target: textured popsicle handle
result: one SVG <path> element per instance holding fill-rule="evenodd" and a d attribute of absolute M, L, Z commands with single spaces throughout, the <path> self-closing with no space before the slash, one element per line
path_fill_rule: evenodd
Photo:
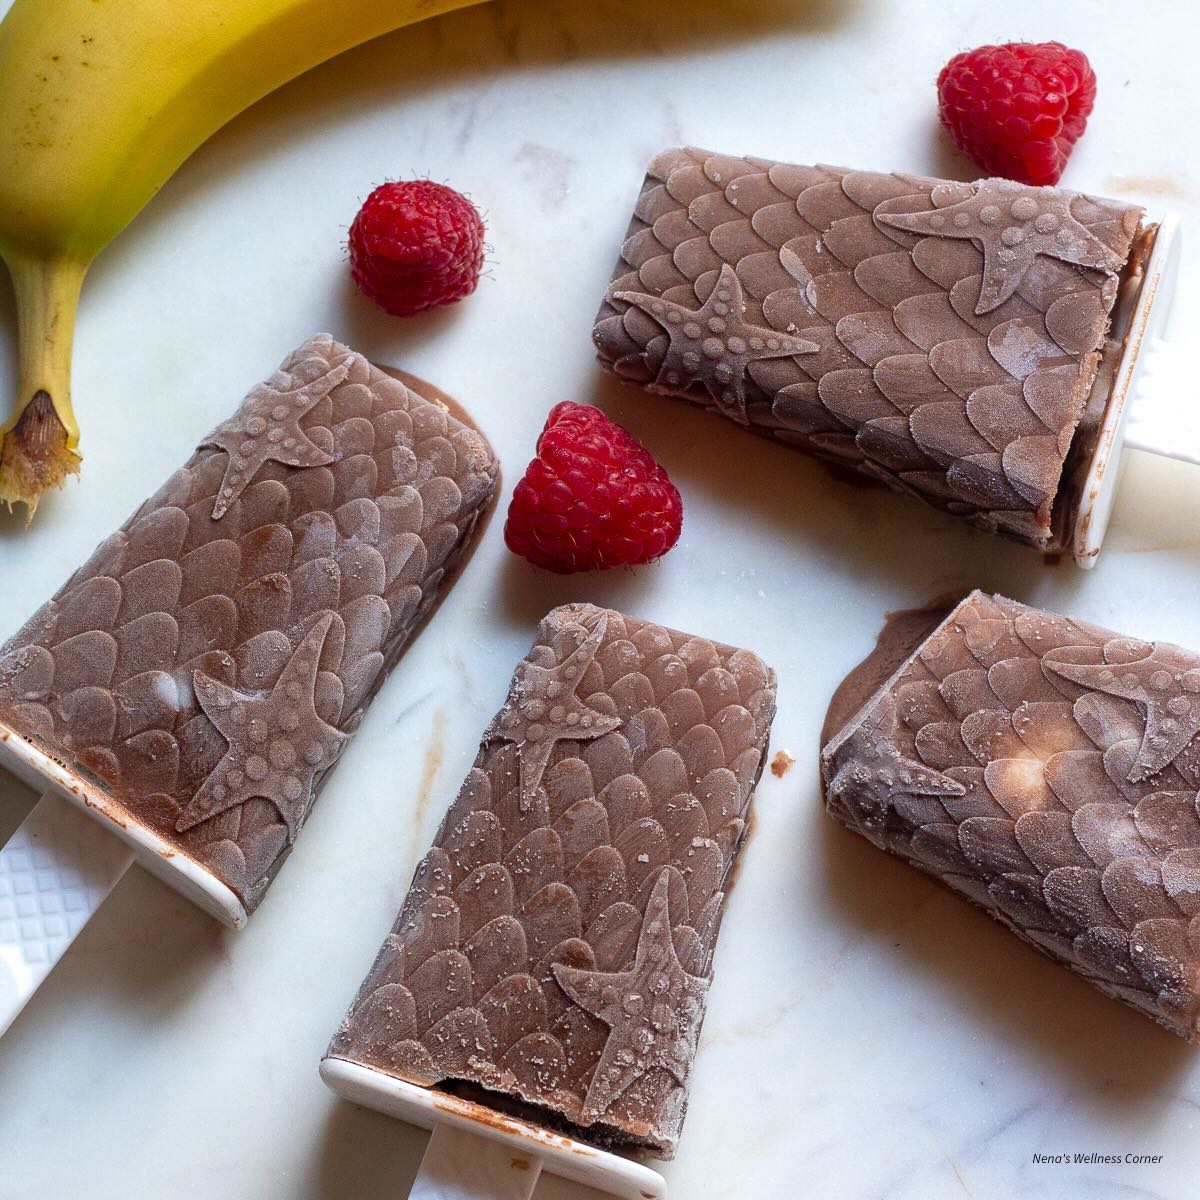
<path fill-rule="evenodd" d="M 0 852 L 0 1034 L 3 1034 L 130 865 L 134 853 L 90 817 L 50 790 L 44 795 Z"/>
<path fill-rule="evenodd" d="M 1196 384 L 1192 346 L 1155 337 L 1143 352 L 1144 362 L 1125 432 L 1125 446 L 1200 465 L 1200 389 Z"/>
<path fill-rule="evenodd" d="M 440 1123 L 435 1126 L 410 1194 L 410 1200 L 529 1200 L 541 1172 L 541 1160 L 535 1156 L 519 1152 L 502 1142 Z"/>

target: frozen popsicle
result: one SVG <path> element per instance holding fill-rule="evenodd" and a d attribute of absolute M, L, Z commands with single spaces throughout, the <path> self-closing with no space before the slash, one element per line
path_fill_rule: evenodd
<path fill-rule="evenodd" d="M 1134 369 L 1164 316 L 1175 241 L 1132 204 L 994 179 L 971 183 L 716 155 L 693 149 L 671 149 L 652 162 L 593 334 L 601 361 L 622 378 L 704 406 L 741 424 L 1043 550 L 1072 549 L 1084 566 L 1094 561 L 1107 519 L 1120 436 Z"/>
<path fill-rule="evenodd" d="M 0 650 L 0 761 L 42 788 L 63 793 L 134 850 L 144 864 L 231 925 L 242 924 L 286 859 L 320 789 L 404 645 L 451 583 L 494 496 L 498 465 L 485 438 L 427 384 L 391 377 L 325 334 L 304 343 L 207 438 L 186 462 Z M 18 837 L 0 856 L 0 984 L 6 957 L 12 974 L 21 975 L 64 933 L 62 911 L 32 912 L 22 900 L 52 849 L 57 828 L 65 840 L 88 835 L 50 794 L 31 817 L 37 838 Z"/>
<path fill-rule="evenodd" d="M 1045 953 L 1183 1037 L 1200 1042 L 1200 744 L 1200 655 L 1165 643 L 1147 642 L 975 591 L 945 615 L 889 627 L 876 650 L 843 684 L 832 703 L 821 760 L 827 810 L 876 845 L 942 880 Z"/>
<path fill-rule="evenodd" d="M 541 623 L 533 649 L 514 674 L 506 702 L 486 731 L 474 765 L 414 878 L 403 907 L 322 1066 L 327 1082 L 348 1096 L 428 1125 L 455 1102 L 475 1101 L 474 1128 L 486 1135 L 498 1109 L 523 1128 L 527 1143 L 546 1127 L 598 1147 L 642 1147 L 664 1158 L 673 1155 L 683 1120 L 728 875 L 744 838 L 751 797 L 764 763 L 775 702 L 775 674 L 752 654 L 584 603 L 555 608 Z M 570 1175 L 571 1153 L 547 1168 Z M 574 1154 L 576 1163 L 594 1160 L 598 1149 Z M 422 1120 L 420 1093 L 434 1097 Z M 592 1181 L 616 1191 L 612 1178 Z"/>

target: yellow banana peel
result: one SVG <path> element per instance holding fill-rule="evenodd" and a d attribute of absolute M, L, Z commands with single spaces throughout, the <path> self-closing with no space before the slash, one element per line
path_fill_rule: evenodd
<path fill-rule="evenodd" d="M 17 0 L 0 24 L 0 252 L 11 273 L 17 300 L 20 378 L 11 413 L 0 427 L 0 503 L 25 505 L 31 517 L 41 494 L 80 470 L 79 432 L 70 401 L 70 363 L 75 314 L 84 275 L 95 255 L 128 224 L 186 158 L 214 132 L 261 97 L 322 61 L 392 30 L 481 0 L 64 0 Z"/>

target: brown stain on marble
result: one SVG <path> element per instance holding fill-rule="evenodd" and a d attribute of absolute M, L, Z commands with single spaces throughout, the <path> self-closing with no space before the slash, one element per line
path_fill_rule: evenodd
<path fill-rule="evenodd" d="M 1105 186 L 1107 191 L 1120 195 L 1130 194 L 1155 197 L 1182 199 L 1189 197 L 1189 189 L 1172 176 L 1156 175 L 1121 175 L 1108 177 Z"/>
<path fill-rule="evenodd" d="M 434 713 L 429 738 L 425 747 L 422 771 L 413 816 L 413 829 L 418 839 L 423 828 L 435 780 L 444 760 L 446 715 L 445 710 L 439 707 Z"/>
<path fill-rule="evenodd" d="M 771 774 L 777 778 L 783 778 L 794 764 L 797 759 L 789 753 L 781 748 L 774 756 L 770 764 Z"/>

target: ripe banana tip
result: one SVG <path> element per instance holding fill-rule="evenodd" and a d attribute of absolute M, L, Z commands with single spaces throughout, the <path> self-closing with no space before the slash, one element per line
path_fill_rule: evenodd
<path fill-rule="evenodd" d="M 24 503 L 26 524 L 31 520 L 41 494 L 52 487 L 61 487 L 68 476 L 79 473 L 80 456 L 68 446 L 68 434 L 54 407 L 52 399 L 46 391 L 40 389 L 32 396 L 0 443 L 0 501 L 11 510 Z"/>
<path fill-rule="evenodd" d="M 5 257 L 13 281 L 18 319 L 18 388 L 11 412 L 0 426 L 0 502 L 11 508 L 24 503 L 27 523 L 35 511 L 39 496 L 49 488 L 61 487 L 68 476 L 79 472 L 78 431 L 70 400 L 70 370 L 75 313 L 87 262 L 78 258 L 46 256 L 6 248 Z"/>

